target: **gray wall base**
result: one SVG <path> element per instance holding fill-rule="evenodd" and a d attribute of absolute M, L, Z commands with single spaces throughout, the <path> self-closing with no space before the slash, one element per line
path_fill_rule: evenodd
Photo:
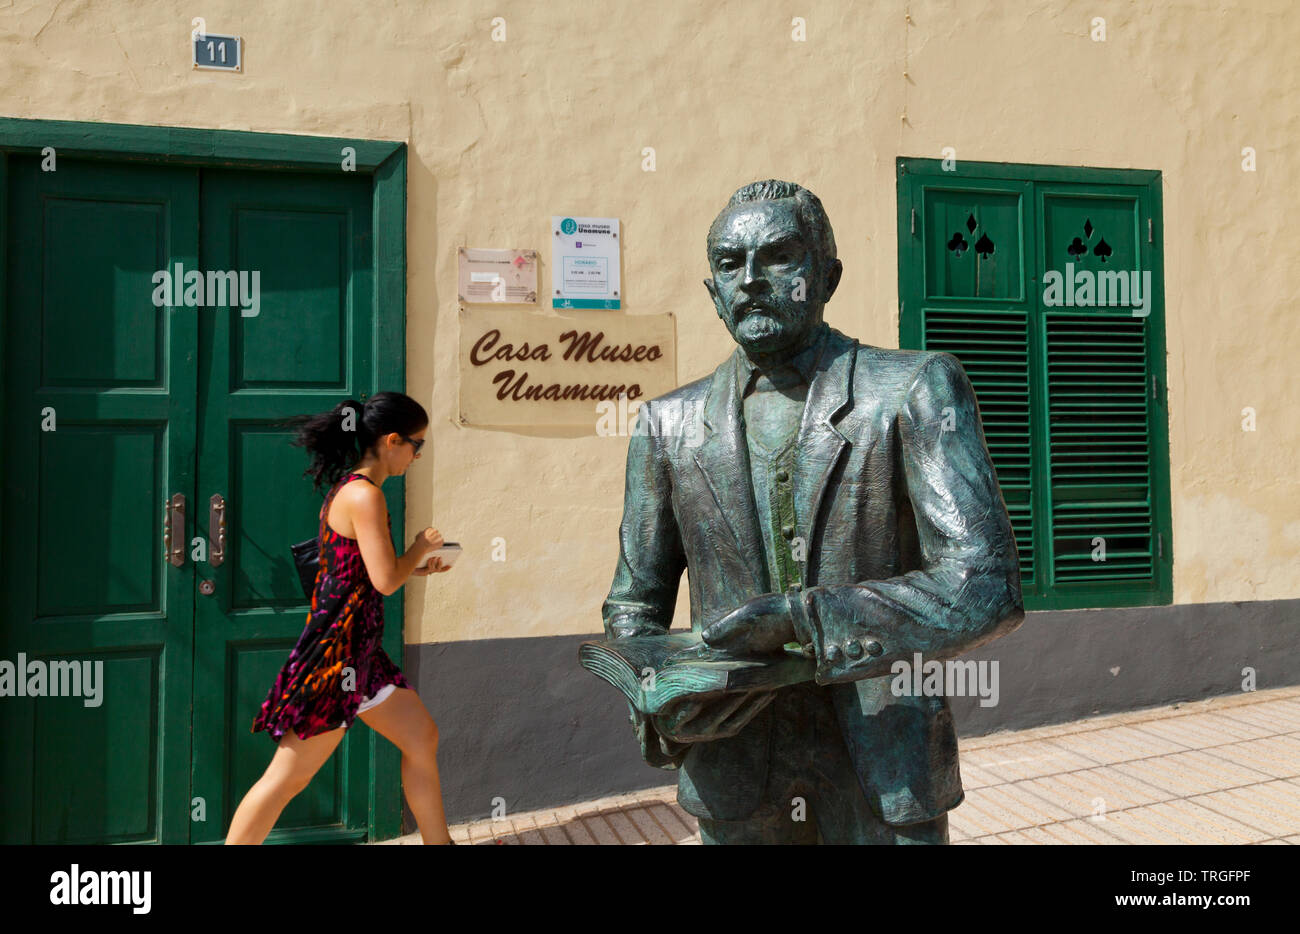
<path fill-rule="evenodd" d="M 440 725 L 439 765 L 448 820 L 453 823 L 490 816 L 494 798 L 504 798 L 507 814 L 586 800 L 675 782 L 676 772 L 648 767 L 640 759 L 622 698 L 608 685 L 578 667 L 577 648 L 590 635 L 406 645 L 404 670 Z M 1240 692 L 1245 667 L 1255 668 L 1257 689 L 1300 684 L 1300 600 L 1028 613 L 1021 629 L 962 658 L 999 662 L 999 704 L 983 708 L 977 695 L 950 699 L 961 736 L 973 736 Z M 415 829 L 407 811 L 406 828 Z"/>

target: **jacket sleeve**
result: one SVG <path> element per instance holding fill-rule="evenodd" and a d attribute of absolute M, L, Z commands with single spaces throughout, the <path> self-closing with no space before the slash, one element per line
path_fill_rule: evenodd
<path fill-rule="evenodd" d="M 630 435 L 627 460 L 623 516 L 619 532 L 620 552 L 611 590 L 601 609 L 607 637 L 668 633 L 672 620 L 681 576 L 687 565 L 672 505 L 672 484 L 668 460 L 664 453 L 652 403 L 646 402 L 639 407 L 636 421 Z"/>
<path fill-rule="evenodd" d="M 922 363 L 899 411 L 898 426 L 903 473 L 912 506 L 923 567 L 892 578 L 790 592 L 789 599 L 795 633 L 817 659 L 815 679 L 821 685 L 889 675 L 892 664 L 901 659 L 911 664 L 915 652 L 928 661 L 950 658 L 1013 631 L 1024 620 L 1019 565 L 1012 528 L 985 442 L 974 392 L 960 363 L 950 353 L 933 353 Z"/>
<path fill-rule="evenodd" d="M 671 625 L 681 578 L 687 564 L 672 505 L 671 474 L 651 402 L 641 404 L 629 441 L 623 515 L 620 530 L 620 552 L 611 590 L 601 609 L 605 632 L 609 639 L 668 633 Z M 688 748 L 659 735 L 652 720 L 628 704 L 630 717 L 645 762 L 658 768 L 676 768 Z"/>

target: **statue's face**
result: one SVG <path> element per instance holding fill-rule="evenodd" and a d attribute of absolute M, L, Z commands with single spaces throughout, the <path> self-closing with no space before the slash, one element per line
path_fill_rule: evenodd
<path fill-rule="evenodd" d="M 719 315 L 736 341 L 748 351 L 760 353 L 778 352 L 798 346 L 821 321 L 823 305 L 835 285 L 821 280 L 825 272 L 818 268 L 816 244 L 800 224 L 793 198 L 742 203 L 729 207 L 714 221 L 708 240 L 709 263 L 714 278 L 705 282 Z M 839 261 L 833 261 L 834 279 L 838 280 Z"/>

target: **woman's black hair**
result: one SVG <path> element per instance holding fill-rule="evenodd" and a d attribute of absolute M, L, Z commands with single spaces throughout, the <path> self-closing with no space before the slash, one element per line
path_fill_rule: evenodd
<path fill-rule="evenodd" d="M 426 428 L 429 422 L 427 411 L 415 400 L 405 394 L 394 392 L 378 392 L 362 403 L 354 399 L 346 399 L 329 412 L 289 420 L 286 424 L 296 429 L 295 445 L 306 448 L 312 461 L 303 474 L 312 477 L 317 489 L 334 485 L 381 437 L 394 432 L 407 436 Z"/>

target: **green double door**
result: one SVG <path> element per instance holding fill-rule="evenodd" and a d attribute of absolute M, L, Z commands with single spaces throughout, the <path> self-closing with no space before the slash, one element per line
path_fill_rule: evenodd
<path fill-rule="evenodd" d="M 320 499 L 302 473 L 307 461 L 279 421 L 370 392 L 375 371 L 370 186 L 366 178 L 59 160 L 56 172 L 42 172 L 37 159 L 11 158 L 7 193 L 8 289 L 5 341 L 2 659 L 26 664 L 24 696 L 0 696 L 0 840 L 7 843 L 214 842 L 222 840 L 234 808 L 269 760 L 275 744 L 249 726 L 305 621 L 306 607 L 287 546 L 316 534 Z M 356 731 L 284 814 L 271 841 L 347 840 L 365 837 L 372 780 L 367 731 Z M 81 696 L 48 696 L 57 685 L 32 681 L 33 673 L 67 661 L 79 663 Z M 155 274 L 202 272 L 204 286 L 176 290 L 181 305 L 157 307 L 167 285 Z M 222 298 L 214 272 L 244 274 L 248 292 Z M 58 689 L 76 690 L 66 665 Z"/>

